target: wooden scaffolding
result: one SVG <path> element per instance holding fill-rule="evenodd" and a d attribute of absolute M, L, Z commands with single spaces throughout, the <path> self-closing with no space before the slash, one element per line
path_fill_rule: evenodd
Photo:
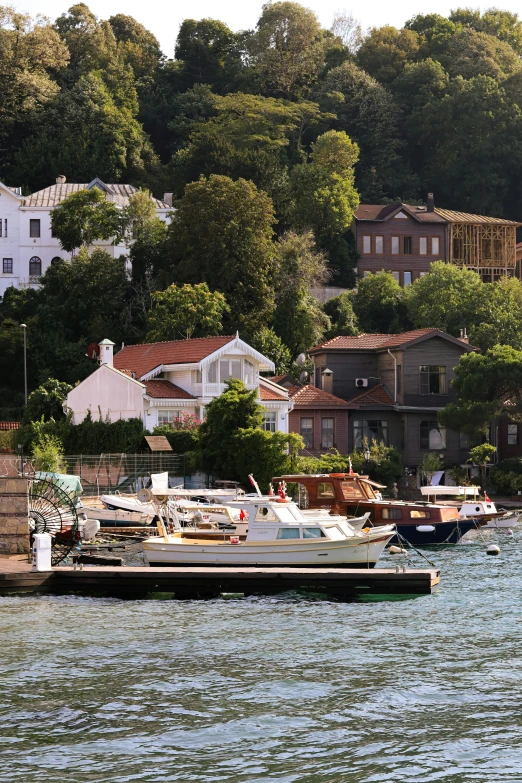
<path fill-rule="evenodd" d="M 457 222 L 451 222 L 448 226 L 448 245 L 450 262 L 478 272 L 485 281 L 492 281 L 500 277 L 517 275 L 516 248 L 516 224 Z"/>

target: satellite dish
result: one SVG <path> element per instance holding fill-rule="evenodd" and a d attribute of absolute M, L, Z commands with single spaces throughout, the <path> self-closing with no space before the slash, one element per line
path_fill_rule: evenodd
<path fill-rule="evenodd" d="M 302 353 L 297 357 L 296 362 L 299 367 L 302 367 L 306 362 L 307 358 L 305 353 Z"/>
<path fill-rule="evenodd" d="M 299 382 L 302 384 L 306 383 L 309 377 L 309 375 L 307 371 L 302 371 L 299 377 Z"/>

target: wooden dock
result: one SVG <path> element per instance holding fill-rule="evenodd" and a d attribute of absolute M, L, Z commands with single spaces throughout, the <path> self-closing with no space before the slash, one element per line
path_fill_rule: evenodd
<path fill-rule="evenodd" d="M 59 567 L 46 572 L 32 571 L 30 563 L 0 558 L 0 596 L 5 594 L 43 592 L 60 594 L 76 593 L 133 598 L 143 597 L 152 593 L 172 593 L 174 598 L 199 598 L 214 597 L 223 593 L 272 594 L 292 590 L 323 592 L 336 597 L 362 597 L 366 595 L 415 595 L 430 594 L 440 582 L 440 571 L 436 569 L 409 569 L 398 572 L 394 569 L 310 568 L 198 567 L 167 567 L 163 568 L 86 566 L 82 569 L 70 567 Z"/>

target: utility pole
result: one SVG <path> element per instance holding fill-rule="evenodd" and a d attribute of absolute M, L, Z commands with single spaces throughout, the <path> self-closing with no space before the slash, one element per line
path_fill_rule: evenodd
<path fill-rule="evenodd" d="M 27 362 L 26 339 L 26 331 L 27 327 L 26 324 L 20 324 L 21 328 L 23 329 L 24 339 L 24 383 L 25 401 L 25 405 L 27 405 L 28 398 L 27 387 Z"/>

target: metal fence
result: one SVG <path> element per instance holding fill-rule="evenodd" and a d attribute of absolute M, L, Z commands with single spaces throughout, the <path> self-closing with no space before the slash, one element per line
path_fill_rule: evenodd
<path fill-rule="evenodd" d="M 80 477 L 85 495 L 96 495 L 114 492 L 134 493 L 147 483 L 152 473 L 168 472 L 171 483 L 192 487 L 195 478 L 197 486 L 205 486 L 204 476 L 192 477 L 186 475 L 186 462 L 185 455 L 159 453 L 157 454 L 112 454 L 90 455 L 67 455 L 63 458 L 66 473 Z M 14 455 L 0 456 L 0 476 L 14 476 L 33 472 L 32 459 Z"/>

